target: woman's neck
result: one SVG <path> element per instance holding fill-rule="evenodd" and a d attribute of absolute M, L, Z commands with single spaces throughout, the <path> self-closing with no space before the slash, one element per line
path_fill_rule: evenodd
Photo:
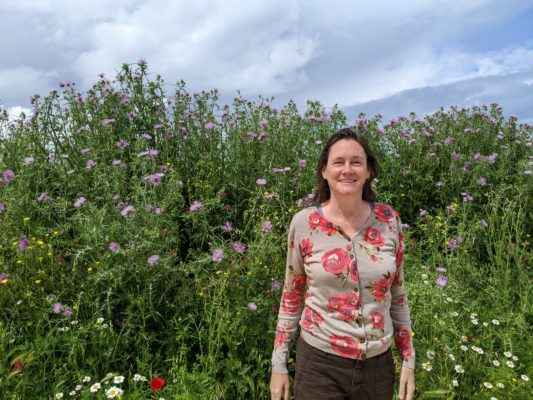
<path fill-rule="evenodd" d="M 361 198 L 350 198 L 346 200 L 342 200 L 332 197 L 321 207 L 326 210 L 329 215 L 334 218 L 338 218 L 348 220 L 354 219 L 358 216 L 367 212 L 369 208 L 369 203 Z"/>

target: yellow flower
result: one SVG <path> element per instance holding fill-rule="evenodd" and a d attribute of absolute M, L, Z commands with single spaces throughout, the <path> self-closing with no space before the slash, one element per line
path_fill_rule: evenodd
<path fill-rule="evenodd" d="M 90 268 L 87 268 L 87 270 L 89 273 L 92 272 L 93 268 L 92 267 L 88 267 Z"/>
<path fill-rule="evenodd" d="M 39 280 L 35 280 L 34 283 L 39 285 L 41 282 L 41 280 L 37 279 Z"/>
<path fill-rule="evenodd" d="M 22 260 L 18 260 L 17 259 L 16 264 L 22 264 L 23 261 Z"/>
<path fill-rule="evenodd" d="M 7 284 L 8 280 L 7 278 L 4 279 L 0 282 L 3 284 Z"/>
<path fill-rule="evenodd" d="M 24 217 L 23 220 L 25 222 L 27 222 L 31 219 L 28 217 Z"/>
<path fill-rule="evenodd" d="M 38 240 L 37 243 L 37 244 L 41 246 L 45 244 L 44 243 L 42 240 Z"/>
<path fill-rule="evenodd" d="M 51 257 L 52 257 L 53 254 L 50 252 L 48 252 L 47 255 Z"/>
<path fill-rule="evenodd" d="M 168 166 L 168 167 L 172 165 L 169 161 L 168 163 L 167 161 L 166 166 Z"/>
<path fill-rule="evenodd" d="M 58 235 L 60 233 L 58 231 L 54 231 L 53 233 L 54 235 Z"/>

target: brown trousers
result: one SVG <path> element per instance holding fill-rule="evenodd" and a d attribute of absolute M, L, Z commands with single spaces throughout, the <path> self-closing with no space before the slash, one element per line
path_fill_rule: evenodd
<path fill-rule="evenodd" d="M 369 358 L 363 361 L 354 360 L 324 352 L 308 344 L 300 337 L 298 341 L 296 355 L 296 373 L 294 381 L 294 394 L 295 400 L 391 400 L 393 396 L 395 374 L 393 357 L 391 349 L 377 356 Z"/>

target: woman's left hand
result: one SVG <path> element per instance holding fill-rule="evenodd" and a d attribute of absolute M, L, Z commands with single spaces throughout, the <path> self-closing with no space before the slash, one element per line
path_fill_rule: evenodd
<path fill-rule="evenodd" d="M 406 367 L 402 367 L 400 375 L 399 392 L 399 400 L 412 400 L 414 394 L 415 388 L 415 382 L 414 369 Z"/>

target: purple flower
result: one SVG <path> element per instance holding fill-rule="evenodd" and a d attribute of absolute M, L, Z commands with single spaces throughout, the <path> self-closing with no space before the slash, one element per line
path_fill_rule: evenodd
<path fill-rule="evenodd" d="M 209 122 L 205 124 L 204 127 L 205 129 L 210 130 L 214 127 L 214 124 L 211 122 Z"/>
<path fill-rule="evenodd" d="M 75 208 L 80 208 L 86 202 L 86 198 L 82 196 L 75 200 L 74 205 Z"/>
<path fill-rule="evenodd" d="M 487 228 L 488 227 L 488 223 L 484 220 L 481 220 L 480 223 L 483 228 Z"/>
<path fill-rule="evenodd" d="M 223 249 L 219 248 L 218 248 L 214 250 L 212 254 L 212 261 L 217 262 L 217 263 L 222 261 L 224 257 L 224 254 Z"/>
<path fill-rule="evenodd" d="M 268 221 L 268 220 L 264 222 L 262 226 L 262 231 L 265 232 L 270 232 L 271 228 L 272 230 L 272 225 L 271 221 Z"/>
<path fill-rule="evenodd" d="M 29 244 L 28 239 L 24 237 L 19 241 L 18 246 L 19 250 L 21 251 L 25 251 L 27 248 Z"/>
<path fill-rule="evenodd" d="M 447 283 L 447 277 L 443 275 L 440 275 L 437 279 L 436 281 L 437 285 L 441 287 L 445 287 Z"/>
<path fill-rule="evenodd" d="M 482 177 L 480 177 L 477 182 L 477 184 L 481 186 L 485 186 L 487 183 L 487 182 L 486 178 Z"/>
<path fill-rule="evenodd" d="M 31 157 L 26 157 L 24 160 L 24 162 L 26 165 L 30 165 L 34 163 L 35 159 L 34 158 L 30 156 Z"/>
<path fill-rule="evenodd" d="M 459 160 L 461 158 L 461 154 L 460 153 L 452 152 L 452 159 L 455 160 Z"/>
<path fill-rule="evenodd" d="M 162 208 L 158 207 L 156 207 L 154 212 L 155 212 L 156 215 L 159 216 L 162 214 L 163 210 Z"/>
<path fill-rule="evenodd" d="M 0 213 L 6 212 L 5 211 L 5 204 L 0 202 Z"/>
<path fill-rule="evenodd" d="M 9 277 L 9 274 L 5 273 L 1 273 L 3 274 L 0 274 L 0 282 L 1 282 Z"/>
<path fill-rule="evenodd" d="M 80 151 L 82 154 L 86 154 L 90 152 L 92 149 L 90 148 L 83 148 L 85 149 L 81 149 Z"/>
<path fill-rule="evenodd" d="M 3 172 L 2 179 L 0 179 L 0 187 L 4 186 L 11 182 L 13 180 L 14 176 L 14 174 L 12 170 L 6 170 Z"/>
<path fill-rule="evenodd" d="M 53 312 L 56 314 L 60 314 L 62 309 L 62 304 L 60 302 L 56 302 L 55 304 L 54 302 L 53 308 Z"/>
<path fill-rule="evenodd" d="M 95 163 L 92 159 L 91 159 L 87 161 L 86 166 L 87 169 L 90 169 L 94 167 Z"/>
<path fill-rule="evenodd" d="M 449 136 L 445 138 L 444 143 L 444 144 L 449 145 L 452 141 L 452 137 Z"/>
<path fill-rule="evenodd" d="M 487 161 L 491 164 L 495 163 L 496 160 L 498 155 L 496 154 L 498 153 L 493 153 L 488 156 L 487 157 Z"/>
<path fill-rule="evenodd" d="M 437 267 L 436 270 L 438 272 L 443 273 L 447 272 L 447 269 L 443 267 Z"/>
<path fill-rule="evenodd" d="M 156 174 L 149 175 L 142 178 L 144 181 L 148 181 L 150 183 L 155 186 L 159 185 L 162 181 L 162 178 L 166 175 L 163 173 L 154 173 Z"/>
<path fill-rule="evenodd" d="M 150 141 L 152 138 L 152 136 L 147 133 L 144 133 L 143 135 L 143 139 L 147 141 Z"/>
<path fill-rule="evenodd" d="M 122 163 L 122 161 L 117 159 L 115 160 L 113 160 L 112 165 L 116 166 L 120 166 Z"/>
<path fill-rule="evenodd" d="M 420 217 L 422 217 L 426 216 L 427 212 L 426 210 L 421 210 L 419 214 Z"/>
<path fill-rule="evenodd" d="M 229 221 L 225 221 L 222 227 L 223 232 L 228 233 L 232 231 L 233 229 L 232 223 Z"/>
<path fill-rule="evenodd" d="M 254 302 L 250 302 L 247 304 L 247 308 L 251 311 L 256 311 L 257 309 L 257 304 Z"/>
<path fill-rule="evenodd" d="M 463 197 L 463 202 L 473 201 L 473 197 L 467 193 L 466 192 L 462 192 L 461 194 Z"/>
<path fill-rule="evenodd" d="M 299 159 L 301 160 L 298 160 L 298 166 L 302 168 L 304 168 L 306 165 L 307 161 L 303 159 Z"/>
<path fill-rule="evenodd" d="M 115 122 L 115 119 L 105 119 L 102 121 L 102 125 L 104 126 L 107 126 Z"/>
<path fill-rule="evenodd" d="M 38 197 L 38 199 L 36 199 L 40 202 L 50 202 L 51 200 L 49 196 L 44 192 L 42 192 Z"/>
<path fill-rule="evenodd" d="M 132 205 L 128 205 L 121 210 L 121 214 L 123 217 L 127 217 L 127 216 L 135 211 L 134 207 Z"/>
<path fill-rule="evenodd" d="M 474 155 L 474 160 L 479 161 L 477 160 L 483 159 L 483 156 L 478 152 L 477 151 Z"/>
<path fill-rule="evenodd" d="M 532 173 L 532 171 L 531 170 L 528 170 L 524 171 L 524 174 L 527 175 L 531 175 Z"/>
<path fill-rule="evenodd" d="M 152 255 L 147 259 L 147 263 L 151 266 L 153 266 L 157 264 L 160 260 L 160 256 L 158 255 Z"/>
<path fill-rule="evenodd" d="M 259 123 L 261 126 L 266 126 L 268 123 L 269 122 L 265 119 L 261 119 Z"/>
<path fill-rule="evenodd" d="M 259 178 L 256 180 L 256 184 L 260 186 L 265 186 L 267 184 L 267 180 L 262 178 Z"/>
<path fill-rule="evenodd" d="M 155 124 L 154 126 L 154 130 L 157 130 L 162 128 L 164 126 L 161 124 Z"/>
<path fill-rule="evenodd" d="M 436 156 L 436 153 L 434 152 L 430 152 L 429 154 L 428 152 L 428 157 L 432 158 Z"/>
<path fill-rule="evenodd" d="M 231 244 L 234 250 L 238 253 L 243 254 L 246 250 L 246 246 L 243 244 L 239 242 L 234 242 Z"/>
<path fill-rule="evenodd" d="M 279 281 L 275 280 L 273 280 L 271 286 L 271 287 L 273 291 L 277 291 L 281 289 L 281 285 Z"/>
<path fill-rule="evenodd" d="M 111 242 L 108 247 L 109 250 L 114 253 L 120 250 L 121 248 L 119 244 L 115 242 Z"/>
<path fill-rule="evenodd" d="M 63 316 L 65 317 L 69 317 L 72 316 L 73 312 L 70 310 L 66 310 L 63 312 Z"/>
<path fill-rule="evenodd" d="M 202 205 L 202 203 L 200 201 L 196 200 L 191 204 L 190 208 L 190 212 L 195 212 L 201 209 Z"/>
<path fill-rule="evenodd" d="M 437 181 L 439 182 L 436 182 L 436 186 L 439 187 L 443 186 L 445 184 L 441 181 Z"/>
<path fill-rule="evenodd" d="M 116 141 L 116 146 L 119 148 L 124 148 L 128 146 L 128 141 L 127 143 L 124 139 L 120 139 L 117 143 Z"/>
<path fill-rule="evenodd" d="M 256 134 L 250 131 L 249 132 L 248 130 L 247 135 L 253 139 L 254 139 L 258 136 Z"/>
<path fill-rule="evenodd" d="M 456 250 L 458 247 L 457 241 L 454 239 L 450 239 L 449 243 L 447 247 L 448 247 L 448 249 L 452 250 Z"/>
<path fill-rule="evenodd" d="M 458 236 L 457 239 L 457 243 L 459 243 L 459 244 L 463 243 L 463 240 L 462 236 Z"/>

